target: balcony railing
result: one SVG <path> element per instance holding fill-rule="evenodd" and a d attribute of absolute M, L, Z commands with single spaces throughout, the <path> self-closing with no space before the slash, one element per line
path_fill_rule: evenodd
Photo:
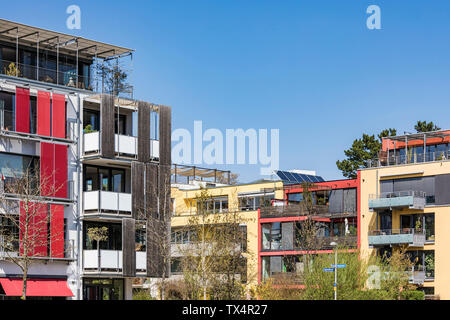
<path fill-rule="evenodd" d="M 83 268 L 85 271 L 104 272 L 121 272 L 123 267 L 123 255 L 122 250 L 105 250 L 102 249 L 98 250 L 83 250 Z M 146 270 L 146 251 L 136 251 L 136 270 L 141 271 Z"/>
<path fill-rule="evenodd" d="M 115 134 L 115 153 L 120 156 L 135 158 L 137 157 L 138 149 L 137 137 L 124 135 Z M 97 130 L 97 132 L 84 133 L 84 141 L 83 150 L 85 155 L 94 154 L 100 154 L 100 134 Z M 150 140 L 150 151 L 151 155 L 155 158 L 159 158 L 159 140 Z"/>
<path fill-rule="evenodd" d="M 389 166 L 420 163 L 438 161 L 446 160 L 450 159 L 450 151 L 435 151 L 437 152 L 418 153 L 414 153 L 406 155 L 399 155 L 395 156 L 393 155 L 382 158 L 371 159 L 367 161 L 367 167 L 370 168 Z"/>
<path fill-rule="evenodd" d="M 76 71 L 57 71 L 54 69 L 49 69 L 26 64 L 12 62 L 5 60 L 0 60 L 0 74 L 18 77 L 26 79 L 44 82 L 59 85 L 75 88 L 83 89 L 92 91 L 91 80 L 88 76 L 77 75 Z"/>
<path fill-rule="evenodd" d="M 328 210 L 328 206 L 322 205 L 317 205 L 313 206 L 310 210 L 301 205 L 297 204 L 290 204 L 286 206 L 268 206 L 260 208 L 260 218 L 291 217 L 309 215 L 317 216 L 326 215 L 330 215 Z"/>
<path fill-rule="evenodd" d="M 396 208 L 407 207 L 411 209 L 424 209 L 426 202 L 426 196 L 425 192 L 410 190 L 405 191 L 388 192 L 377 194 L 373 194 L 369 195 L 369 209 L 377 209 Z"/>
<path fill-rule="evenodd" d="M 283 240 L 279 241 L 273 241 L 262 244 L 262 251 L 290 251 L 319 250 L 329 250 L 334 247 L 329 244 L 332 242 L 336 242 L 339 247 L 352 248 L 357 248 L 357 235 L 348 235 L 346 236 L 320 236 L 316 237 L 312 240 L 308 241 L 308 248 L 302 244 L 302 239 L 294 240 L 290 243 L 283 242 Z"/>
<path fill-rule="evenodd" d="M 393 229 L 375 230 L 369 231 L 368 240 L 370 246 L 398 245 L 406 244 L 412 247 L 423 247 L 425 243 L 426 239 L 425 233 L 421 230 L 417 230 L 412 228 L 405 228 L 401 229 Z"/>
<path fill-rule="evenodd" d="M 48 254 L 45 256 L 34 256 L 30 254 L 29 256 L 31 259 L 44 260 L 71 260 L 75 259 L 75 251 L 74 240 L 64 240 L 64 246 L 63 257 L 52 257 L 50 253 L 51 251 L 51 245 L 48 245 L 47 252 Z M 20 257 L 19 248 L 19 240 L 8 240 L 1 236 L 0 237 L 0 260 L 7 260 L 10 258 Z"/>
<path fill-rule="evenodd" d="M 131 214 L 131 194 L 125 193 L 114 192 L 104 191 L 99 190 L 97 191 L 87 191 L 83 192 L 84 215 L 91 214 L 103 213 L 126 214 Z"/>

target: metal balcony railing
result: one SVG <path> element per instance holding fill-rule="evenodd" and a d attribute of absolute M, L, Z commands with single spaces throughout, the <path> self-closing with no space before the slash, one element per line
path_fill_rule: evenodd
<path fill-rule="evenodd" d="M 12 257 L 20 257 L 20 241 L 11 239 L 0 236 L 0 260 L 5 259 Z M 51 243 L 47 245 L 47 256 L 38 255 L 34 255 L 30 254 L 29 256 L 34 259 L 49 260 L 58 260 L 62 259 L 67 260 L 71 260 L 75 258 L 75 251 L 74 240 L 64 240 L 64 246 L 63 257 L 59 257 L 51 256 Z M 38 247 L 38 245 L 35 246 Z"/>
<path fill-rule="evenodd" d="M 426 193 L 421 191 L 409 190 L 404 191 L 388 192 L 377 194 L 369 194 L 369 209 L 380 209 L 400 207 L 408 207 L 411 209 L 424 209 L 426 202 Z"/>
<path fill-rule="evenodd" d="M 369 245 L 373 246 L 382 245 L 397 245 L 406 244 L 413 247 L 423 247 L 426 240 L 426 236 L 423 229 L 405 228 L 400 229 L 393 229 L 373 230 L 369 231 L 368 237 Z"/>
<path fill-rule="evenodd" d="M 370 168 L 408 164 L 420 163 L 438 161 L 446 160 L 450 159 L 450 151 L 436 151 L 434 152 L 418 153 L 414 153 L 406 155 L 398 155 L 396 156 L 392 155 L 382 158 L 378 158 L 372 159 L 367 161 L 367 167 Z"/>

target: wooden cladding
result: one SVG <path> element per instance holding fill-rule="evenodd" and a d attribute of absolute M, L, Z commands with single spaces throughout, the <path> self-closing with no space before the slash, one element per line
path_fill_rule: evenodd
<path fill-rule="evenodd" d="M 161 165 L 171 165 L 171 107 L 161 105 L 159 108 L 159 149 L 160 147 L 159 158 Z"/>
<path fill-rule="evenodd" d="M 169 274 L 169 267 L 167 259 L 164 258 L 168 256 L 169 252 L 163 252 L 163 250 L 170 250 L 169 241 L 168 234 L 169 226 L 166 222 L 154 219 L 148 219 L 146 228 L 147 230 L 147 264 L 146 262 L 147 276 L 151 277 L 161 278 L 164 274 L 167 278 Z M 167 245 L 163 245 L 161 241 L 167 241 Z"/>
<path fill-rule="evenodd" d="M 146 217 L 145 208 L 145 164 L 137 161 L 133 161 L 131 165 L 131 179 L 132 183 L 131 187 L 132 201 L 132 214 L 133 218 L 137 219 L 142 220 Z"/>
<path fill-rule="evenodd" d="M 136 274 L 136 262 L 135 239 L 135 235 L 136 231 L 135 220 L 131 218 L 124 218 L 122 221 L 122 243 L 123 267 L 122 272 L 123 270 L 123 276 L 128 277 L 134 277 Z"/>
<path fill-rule="evenodd" d="M 101 98 L 100 115 L 100 123 L 101 144 L 100 148 L 102 157 L 109 158 L 114 158 L 115 154 L 115 136 L 114 113 L 114 98 L 112 95 L 102 94 Z"/>
<path fill-rule="evenodd" d="M 139 101 L 138 104 L 138 161 L 145 162 L 150 161 L 150 120 L 151 109 L 152 105 L 150 103 Z"/>

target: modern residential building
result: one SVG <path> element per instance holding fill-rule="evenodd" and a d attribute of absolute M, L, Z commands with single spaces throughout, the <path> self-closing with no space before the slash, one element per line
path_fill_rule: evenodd
<path fill-rule="evenodd" d="M 447 272 L 450 267 L 450 257 L 447 246 L 450 241 L 450 235 L 448 231 L 450 206 L 450 170 L 449 153 L 450 131 L 438 131 L 383 138 L 383 147 L 379 154 L 379 158 L 369 162 L 369 168 L 358 171 L 358 179 L 361 185 L 360 193 L 361 249 L 364 255 L 375 253 L 380 256 L 387 255 L 401 246 L 406 246 L 414 266 L 410 273 L 410 282 L 417 285 L 419 290 L 423 290 L 426 295 L 440 297 L 440 299 L 450 299 L 450 277 Z"/>
<path fill-rule="evenodd" d="M 295 286 L 302 286 L 302 273 L 304 269 L 305 255 L 313 255 L 333 252 L 332 241 L 350 250 L 356 249 L 358 245 L 358 212 L 357 208 L 359 188 L 357 179 L 345 180 L 326 181 L 318 176 L 295 172 L 285 171 L 276 171 L 283 182 L 283 191 L 282 198 L 273 202 L 272 206 L 260 207 L 258 218 L 258 278 L 260 282 L 269 278 L 273 278 L 290 276 L 289 281 Z M 305 247 L 305 243 L 302 239 L 302 223 L 308 216 L 317 223 L 317 240 L 313 247 L 309 248 Z M 312 212 L 308 212 L 308 208 L 301 205 L 304 198 L 304 192 L 308 192 L 312 202 Z M 309 186 L 308 190 L 304 190 L 305 184 Z"/>
<path fill-rule="evenodd" d="M 142 275 L 158 276 L 167 269 L 161 263 L 161 255 L 147 229 L 168 212 L 170 198 L 171 134 L 171 108 L 132 99 L 132 85 L 120 85 L 120 91 L 105 89 L 105 74 L 98 78 L 99 67 L 133 54 L 133 50 L 0 19 L 0 166 L 3 184 L 12 183 L 27 169 L 39 169 L 41 181 L 41 192 L 35 203 L 44 203 L 39 217 L 47 227 L 33 232 L 48 240 L 43 247 L 33 253 L 34 261 L 28 272 L 28 296 L 43 299 L 59 298 L 78 299 L 131 299 L 132 278 Z M 22 294 L 16 288 L 23 272 L 0 249 L 0 299 L 14 298 Z M 21 195 L 5 193 L 3 188 L 1 198 L 16 204 L 18 220 L 23 218 L 24 212 Z M 105 226 L 106 235 L 98 244 L 93 235 Z M 23 241 L 21 236 L 15 248 L 20 256 Z M 11 228 L 1 220 L 1 231 Z M 161 233 L 169 233 L 166 227 L 161 225 Z M 52 183 L 49 188 L 43 181 Z"/>
<path fill-rule="evenodd" d="M 183 167 L 172 168 L 172 206 L 171 233 L 172 250 L 171 273 L 171 278 L 175 279 L 180 276 L 179 262 L 181 257 L 179 247 L 190 243 L 189 234 L 186 230 L 190 217 L 197 214 L 197 199 L 202 188 L 208 191 L 208 200 L 207 211 L 219 215 L 235 213 L 244 234 L 245 243 L 242 248 L 242 254 L 246 261 L 247 272 L 242 279 L 248 285 L 253 285 L 257 283 L 258 243 L 258 211 L 260 207 L 271 205 L 272 201 L 283 197 L 283 182 L 279 180 L 262 180 L 251 183 L 230 185 L 228 180 L 229 172 L 211 169 L 184 166 Z"/>

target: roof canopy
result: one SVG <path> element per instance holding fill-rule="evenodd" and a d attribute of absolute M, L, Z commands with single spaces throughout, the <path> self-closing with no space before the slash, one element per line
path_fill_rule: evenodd
<path fill-rule="evenodd" d="M 385 137 L 382 139 L 387 139 L 393 141 L 400 141 L 405 142 L 410 141 L 419 140 L 423 141 L 430 138 L 439 138 L 443 139 L 448 136 L 450 136 L 450 131 L 448 130 L 443 131 L 441 130 L 442 131 L 437 131 L 418 133 L 404 135 L 400 136 L 389 137 Z"/>
<path fill-rule="evenodd" d="M 10 21 L 4 19 L 0 19 L 0 35 L 7 36 L 13 39 L 26 40 L 32 42 L 39 42 L 39 44 L 57 47 L 76 51 L 78 50 L 79 54 L 91 57 L 96 57 L 102 59 L 114 58 L 133 52 L 134 50 L 83 38 L 84 37 L 75 36 L 43 29 L 22 24 Z"/>

